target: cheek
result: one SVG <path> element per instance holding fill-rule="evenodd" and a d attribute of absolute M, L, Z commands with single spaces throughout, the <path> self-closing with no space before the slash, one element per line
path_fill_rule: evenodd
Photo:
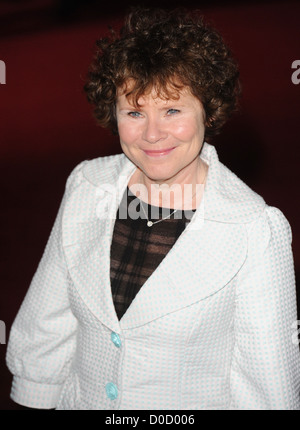
<path fill-rule="evenodd" d="M 199 121 L 192 120 L 190 121 L 186 121 L 177 123 L 173 129 L 173 135 L 177 137 L 179 139 L 186 142 L 190 142 L 203 136 L 205 128 L 203 124 Z"/>
<path fill-rule="evenodd" d="M 128 145 L 132 144 L 138 136 L 138 132 L 137 127 L 131 124 L 120 122 L 118 125 L 118 130 L 119 136 L 121 143 Z"/>

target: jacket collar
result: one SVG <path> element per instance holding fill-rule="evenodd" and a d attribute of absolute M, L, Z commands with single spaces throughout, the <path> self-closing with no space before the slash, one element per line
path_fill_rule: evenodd
<path fill-rule="evenodd" d="M 262 197 L 255 192 L 224 165 L 219 160 L 215 147 L 205 142 L 202 148 L 200 156 L 209 166 L 203 198 L 197 216 L 208 220 L 226 223 L 245 223 L 250 222 L 259 216 L 265 207 L 265 203 Z M 92 160 L 83 167 L 83 174 L 86 179 L 104 193 L 117 194 L 119 200 L 124 192 L 130 177 L 136 169 L 135 165 L 123 154 L 117 156 L 107 156 L 102 162 L 101 169 L 98 169 L 99 159 Z M 105 164 L 110 166 L 109 171 L 105 168 Z"/>

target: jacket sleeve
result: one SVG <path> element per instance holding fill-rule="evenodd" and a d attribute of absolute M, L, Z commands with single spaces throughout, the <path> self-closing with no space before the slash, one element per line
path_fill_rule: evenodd
<path fill-rule="evenodd" d="M 300 385 L 300 366 L 299 343 L 295 334 L 297 319 L 295 283 L 293 261 L 291 246 L 291 232 L 289 224 L 285 217 L 277 208 L 267 207 L 260 219 L 253 224 L 249 230 L 248 241 L 248 254 L 247 259 L 238 276 L 237 285 L 235 320 L 235 342 L 231 372 L 231 409 L 288 410 L 300 409 L 299 391 Z"/>
<path fill-rule="evenodd" d="M 64 382 L 69 372 L 76 345 L 76 332 L 77 322 L 70 308 L 67 289 L 68 285 L 68 274 L 62 249 L 61 232 L 64 207 L 70 192 L 71 185 L 74 181 L 79 165 L 74 170 L 68 179 L 64 196 L 42 258 L 23 302 L 11 328 L 7 350 L 6 363 L 13 376 L 11 398 L 16 402 L 27 407 L 49 409 L 56 406 Z"/>

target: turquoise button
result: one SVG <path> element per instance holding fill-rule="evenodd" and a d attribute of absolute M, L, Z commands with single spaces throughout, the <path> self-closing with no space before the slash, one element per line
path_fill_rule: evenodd
<path fill-rule="evenodd" d="M 112 400 L 116 399 L 118 396 L 118 390 L 114 383 L 109 382 L 111 383 L 106 384 L 105 388 L 108 399 L 109 397 Z"/>
<path fill-rule="evenodd" d="M 119 348 L 121 347 L 121 340 L 118 334 L 114 332 L 112 332 L 111 335 L 111 339 L 115 346 Z"/>

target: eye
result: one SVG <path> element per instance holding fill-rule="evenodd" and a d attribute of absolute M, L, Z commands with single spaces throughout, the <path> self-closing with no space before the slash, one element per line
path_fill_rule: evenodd
<path fill-rule="evenodd" d="M 172 109 L 168 109 L 167 114 L 168 115 L 172 115 L 177 113 L 180 112 L 179 110 L 171 108 Z"/>
<path fill-rule="evenodd" d="M 137 118 L 141 115 L 141 113 L 137 111 L 132 111 L 128 112 L 128 114 L 130 117 Z"/>

